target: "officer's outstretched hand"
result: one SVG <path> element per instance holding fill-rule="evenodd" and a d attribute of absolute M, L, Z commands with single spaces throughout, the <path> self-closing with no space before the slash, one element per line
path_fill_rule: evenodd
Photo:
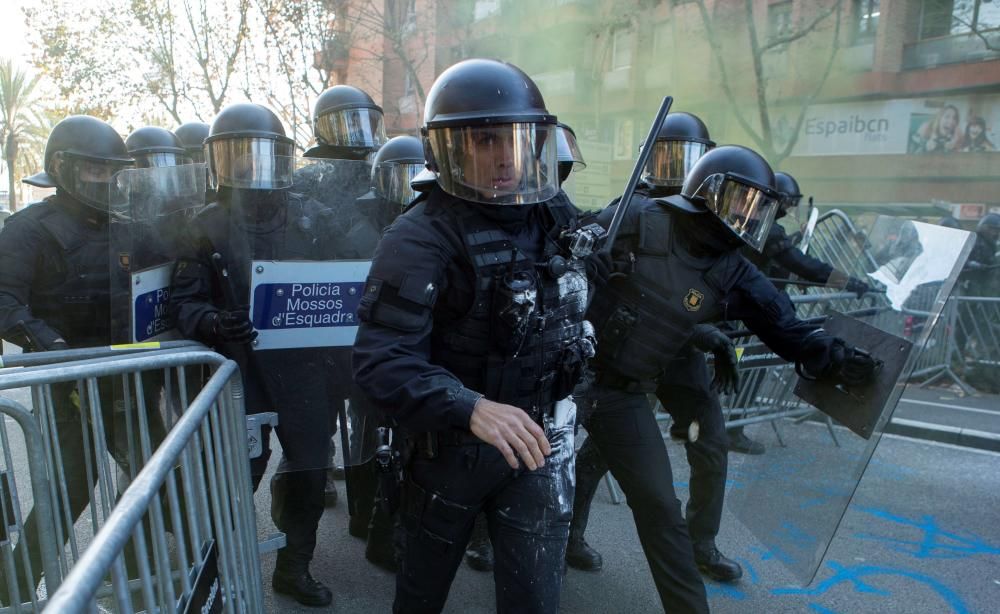
<path fill-rule="evenodd" d="M 727 335 L 714 326 L 706 324 L 700 324 L 695 326 L 690 342 L 694 347 L 703 352 L 711 352 L 714 356 L 714 369 L 713 388 L 718 391 L 727 394 L 739 392 L 740 386 L 740 378 L 738 364 L 738 359 L 733 342 Z"/>
<path fill-rule="evenodd" d="M 847 292 L 855 293 L 859 299 L 872 289 L 868 284 L 855 277 L 849 277 L 844 287 Z"/>
<path fill-rule="evenodd" d="M 522 460 L 529 470 L 534 470 L 544 465 L 544 458 L 551 453 L 551 448 L 542 428 L 532 420 L 525 411 L 515 406 L 494 402 L 482 397 L 475 405 L 470 422 L 470 429 L 475 436 L 499 449 L 513 470 L 519 468 L 518 457 Z"/>
<path fill-rule="evenodd" d="M 258 332 L 253 328 L 250 318 L 248 306 L 242 306 L 233 310 L 219 312 L 214 329 L 218 338 L 226 342 L 240 344 L 250 343 L 258 336 Z"/>
<path fill-rule="evenodd" d="M 842 339 L 836 339 L 831 349 L 831 363 L 827 373 L 829 377 L 849 386 L 865 384 L 874 378 L 882 363 L 860 348 L 848 346 Z"/>

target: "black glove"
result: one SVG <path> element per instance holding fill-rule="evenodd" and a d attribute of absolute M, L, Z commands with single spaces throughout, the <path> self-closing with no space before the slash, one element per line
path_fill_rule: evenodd
<path fill-rule="evenodd" d="M 853 277 L 849 277 L 844 287 L 847 292 L 855 293 L 859 299 L 872 289 L 868 284 L 861 280 Z"/>
<path fill-rule="evenodd" d="M 699 324 L 694 327 L 694 331 L 689 342 L 692 346 L 703 352 L 711 352 L 714 356 L 714 375 L 712 384 L 713 388 L 719 392 L 727 394 L 738 393 L 740 388 L 740 378 L 737 357 L 733 341 L 716 327 L 705 324 Z"/>
<path fill-rule="evenodd" d="M 856 347 L 847 346 L 843 340 L 837 338 L 831 348 L 831 361 L 826 373 L 826 377 L 849 386 L 854 386 L 867 383 L 873 379 L 881 366 L 881 362 L 875 359 L 865 351 Z"/>
<path fill-rule="evenodd" d="M 603 251 L 599 251 L 593 253 L 586 257 L 585 264 L 588 279 L 596 285 L 605 285 L 614 274 L 617 273 L 616 264 L 612 258 L 611 254 Z"/>
<path fill-rule="evenodd" d="M 206 316 L 204 326 L 210 330 L 210 336 L 218 341 L 239 344 L 251 343 L 258 336 L 258 332 L 254 330 L 250 318 L 248 306 L 242 306 L 236 309 L 228 311 L 220 311 Z"/>

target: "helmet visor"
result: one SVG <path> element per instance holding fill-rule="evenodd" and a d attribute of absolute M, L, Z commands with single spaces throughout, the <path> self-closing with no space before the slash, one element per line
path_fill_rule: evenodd
<path fill-rule="evenodd" d="M 289 141 L 281 141 L 273 139 L 247 137 L 249 138 L 221 139 L 205 144 L 208 157 L 209 177 L 212 188 L 216 189 L 221 186 L 243 189 L 283 189 L 292 186 L 294 166 L 294 144 Z"/>
<path fill-rule="evenodd" d="M 186 149 L 186 153 L 193 163 L 205 163 L 205 151 L 204 147 L 191 147 Z"/>
<path fill-rule="evenodd" d="M 176 166 L 127 169 L 118 173 L 115 177 L 116 189 L 115 194 L 121 197 L 119 201 L 112 203 L 112 210 L 118 218 L 134 221 L 147 221 L 184 210 L 194 209 L 204 205 L 204 199 L 206 176 L 204 164 L 185 164 Z"/>
<path fill-rule="evenodd" d="M 149 168 L 179 166 L 192 163 L 192 160 L 185 154 L 160 152 L 156 153 L 142 153 L 134 155 L 135 163 L 137 168 Z"/>
<path fill-rule="evenodd" d="M 555 196 L 559 188 L 557 164 L 556 124 L 522 123 L 431 128 L 428 132 L 428 138 L 438 169 L 438 182 L 443 190 L 458 198 L 486 204 L 520 205 L 543 202 Z"/>
<path fill-rule="evenodd" d="M 55 155 L 58 162 L 59 185 L 77 200 L 103 211 L 109 211 L 113 203 L 119 202 L 123 199 L 114 176 L 125 169 L 134 167 L 132 161 L 100 159 L 82 156 L 68 152 L 59 152 Z"/>
<path fill-rule="evenodd" d="M 761 251 L 778 209 L 778 194 L 770 189 L 755 185 L 740 177 L 728 174 L 711 174 L 695 192 L 693 196 L 704 200 L 706 207 L 720 219 L 732 232 L 753 249 Z"/>
<path fill-rule="evenodd" d="M 580 150 L 574 133 L 560 125 L 557 130 L 557 154 L 558 162 L 562 163 L 569 162 L 573 164 L 573 171 L 582 170 L 586 168 L 586 163 Z"/>
<path fill-rule="evenodd" d="M 316 118 L 314 128 L 317 139 L 324 144 L 332 146 L 351 147 L 376 148 L 384 144 L 387 140 L 385 133 L 382 113 L 376 109 L 362 108 L 360 109 L 346 109 L 334 111 Z"/>
<path fill-rule="evenodd" d="M 411 181 L 424 169 L 424 163 L 402 163 L 391 162 L 380 164 L 372 169 L 372 187 L 377 195 L 385 200 L 402 205 L 407 205 L 414 199 L 417 193 L 411 185 Z"/>
<path fill-rule="evenodd" d="M 677 140 L 656 140 L 654 144 L 642 180 L 650 185 L 661 186 L 681 186 L 686 176 L 697 161 L 709 148 L 708 144 L 698 142 Z"/>

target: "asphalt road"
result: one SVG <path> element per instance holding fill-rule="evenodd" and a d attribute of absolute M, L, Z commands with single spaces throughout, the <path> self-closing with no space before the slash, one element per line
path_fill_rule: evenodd
<path fill-rule="evenodd" d="M 806 586 L 781 562 L 788 559 L 781 540 L 759 540 L 727 506 L 718 545 L 745 567 L 745 577 L 737 585 L 706 584 L 713 612 L 814 612 L 822 614 L 856 612 L 994 612 L 1000 600 L 1000 454 L 887 435 L 882 439 L 814 581 Z M 592 514 L 587 539 L 604 554 L 605 570 L 596 574 L 569 570 L 563 586 L 562 612 L 662 612 L 626 505 L 613 505 L 607 488 L 600 489 Z M 346 535 L 346 511 L 341 505 L 324 515 L 313 574 L 335 590 L 335 603 L 330 612 L 388 612 L 392 601 L 393 577 L 368 564 L 363 557 L 363 542 Z M 805 455 L 820 457 L 835 447 L 821 424 L 780 427 L 787 447 L 781 448 L 769 426 L 758 427 L 751 434 L 768 445 L 767 462 L 772 466 L 800 466 Z M 446 612 L 493 612 L 493 578 L 463 567 L 453 585 Z M 680 445 L 669 445 L 680 499 L 686 500 L 687 465 Z M 740 501 L 740 488 L 750 488 L 749 470 L 734 456 L 730 500 Z M 268 587 L 267 606 L 273 612 L 307 612 L 285 597 L 272 595 Z M 269 577 L 275 560 L 273 554 L 264 557 L 265 578 Z M 828 481 L 837 482 L 840 475 L 829 465 L 824 474 Z M 808 495 L 802 495 L 799 515 L 814 504 Z M 258 509 L 267 510 L 266 492 L 260 492 Z M 808 555 L 817 549 L 811 543 L 805 550 Z M 788 486 L 775 482 L 775 490 Z"/>

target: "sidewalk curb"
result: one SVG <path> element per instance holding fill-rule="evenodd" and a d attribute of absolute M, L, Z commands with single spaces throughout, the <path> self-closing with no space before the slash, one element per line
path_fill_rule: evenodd
<path fill-rule="evenodd" d="M 967 429 L 901 418 L 895 418 L 887 426 L 884 432 L 914 438 L 923 439 L 966 447 L 996 452 L 1000 452 L 1000 434 L 971 429 Z"/>

